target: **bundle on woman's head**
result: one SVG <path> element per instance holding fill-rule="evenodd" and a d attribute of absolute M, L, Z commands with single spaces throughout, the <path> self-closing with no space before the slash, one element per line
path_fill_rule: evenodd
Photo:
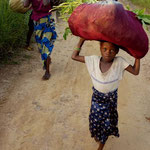
<path fill-rule="evenodd" d="M 91 4 L 84 3 L 77 7 L 73 12 L 68 21 L 70 29 L 74 35 L 82 37 L 87 40 L 102 40 L 107 41 L 113 43 L 117 45 L 136 58 L 141 58 L 145 56 L 148 50 L 148 39 L 147 35 L 144 30 L 141 23 L 133 12 L 124 9 L 123 5 L 118 2 L 118 1 L 111 0 L 107 0 L 105 1 L 101 1 L 97 3 Z"/>

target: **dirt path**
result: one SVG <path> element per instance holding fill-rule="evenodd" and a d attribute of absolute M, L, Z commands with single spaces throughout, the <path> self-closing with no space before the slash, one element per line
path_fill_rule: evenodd
<path fill-rule="evenodd" d="M 51 70 L 52 74 L 50 81 L 42 81 L 41 77 L 43 73 L 39 54 L 36 49 L 36 45 L 32 44 L 35 48 L 33 52 L 24 52 L 24 57 L 30 56 L 32 59 L 23 62 L 22 65 L 14 66 L 9 66 L 0 69 L 0 146 L 0 150 L 72 150 L 96 150 L 98 145 L 90 136 L 88 125 L 88 119 L 92 89 L 91 91 L 92 84 L 86 68 L 84 64 L 78 63 L 71 60 L 70 58 L 73 48 L 77 42 L 77 37 L 70 36 L 66 42 L 62 38 L 62 33 L 65 25 L 61 22 L 56 26 L 59 26 L 58 31 L 59 37 L 55 44 L 55 48 L 52 55 L 52 66 Z M 121 82 L 119 92 L 118 106 L 119 114 L 119 120 L 120 138 L 110 137 L 104 149 L 105 150 L 149 150 L 150 144 L 149 140 L 150 138 L 150 75 L 150 52 L 141 61 L 141 71 L 139 76 L 133 76 L 126 72 L 124 78 Z M 87 41 L 83 47 L 82 53 L 86 55 L 96 54 L 99 55 L 99 44 L 96 42 Z M 129 62 L 133 63 L 133 58 L 121 51 L 120 51 L 119 55 L 125 57 Z"/>

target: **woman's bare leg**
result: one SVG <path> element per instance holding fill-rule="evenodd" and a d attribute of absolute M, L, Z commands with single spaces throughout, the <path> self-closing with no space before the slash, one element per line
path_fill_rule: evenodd
<path fill-rule="evenodd" d="M 51 59 L 49 55 L 46 61 L 46 72 L 50 74 L 50 65 Z"/>
<path fill-rule="evenodd" d="M 45 73 L 43 77 L 43 80 L 48 80 L 50 77 L 50 66 L 51 60 L 50 56 L 48 56 L 46 62 L 46 69 Z"/>

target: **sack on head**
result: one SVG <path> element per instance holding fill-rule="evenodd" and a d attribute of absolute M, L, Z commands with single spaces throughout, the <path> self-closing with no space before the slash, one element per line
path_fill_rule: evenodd
<path fill-rule="evenodd" d="M 107 41 L 113 43 L 117 45 L 136 58 L 141 58 L 145 56 L 148 51 L 149 43 L 148 37 L 142 26 L 142 24 L 140 21 L 133 12 L 125 10 L 122 4 L 113 0 L 105 0 L 107 1 L 103 1 L 96 3 L 92 4 L 88 4 L 86 3 L 79 6 L 74 10 L 68 21 L 70 29 L 74 35 L 79 36 L 87 40 L 102 40 Z"/>

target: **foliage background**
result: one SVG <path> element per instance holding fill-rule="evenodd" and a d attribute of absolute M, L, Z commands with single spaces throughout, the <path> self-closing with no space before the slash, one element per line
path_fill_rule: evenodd
<path fill-rule="evenodd" d="M 147 11 L 150 12 L 150 0 L 128 0 L 130 1 L 134 4 L 141 6 L 141 7 L 146 8 Z"/>
<path fill-rule="evenodd" d="M 6 58 L 11 58 L 11 57 L 18 49 L 24 45 L 26 37 L 28 26 L 28 22 L 29 12 L 26 14 L 22 14 L 16 13 L 10 10 L 9 5 L 9 0 L 0 0 L 0 60 L 2 60 Z"/>

